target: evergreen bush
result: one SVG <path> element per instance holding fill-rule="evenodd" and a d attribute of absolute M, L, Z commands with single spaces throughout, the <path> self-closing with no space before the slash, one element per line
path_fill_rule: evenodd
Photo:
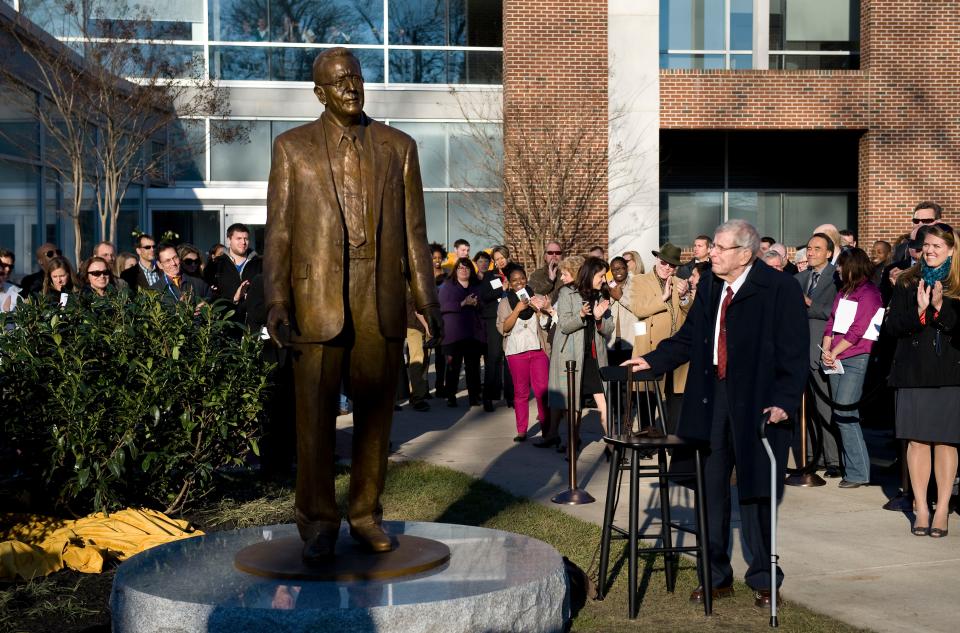
<path fill-rule="evenodd" d="M 16 455 L 18 469 L 34 480 L 43 482 L 53 504 L 77 514 L 143 504 L 177 512 L 210 489 L 215 470 L 243 463 L 251 449 L 255 454 L 269 371 L 261 358 L 262 341 L 228 320 L 229 312 L 221 306 L 162 305 L 158 293 L 142 292 L 131 295 L 124 291 L 101 296 L 74 295 L 64 308 L 37 298 L 22 304 L 6 317 L 5 331 L 0 336 L 0 441 Z"/>

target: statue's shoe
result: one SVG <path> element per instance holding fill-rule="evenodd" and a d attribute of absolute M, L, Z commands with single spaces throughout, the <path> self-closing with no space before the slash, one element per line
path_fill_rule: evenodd
<path fill-rule="evenodd" d="M 393 544 L 389 536 L 383 531 L 382 527 L 373 522 L 369 522 L 350 526 L 350 533 L 353 538 L 372 552 L 377 553 L 390 552 L 393 548 Z"/>
<path fill-rule="evenodd" d="M 334 555 L 335 547 L 338 535 L 337 532 L 328 533 L 326 532 L 320 532 L 309 539 L 305 542 L 302 551 L 302 560 L 307 563 L 321 563 L 328 562 Z"/>

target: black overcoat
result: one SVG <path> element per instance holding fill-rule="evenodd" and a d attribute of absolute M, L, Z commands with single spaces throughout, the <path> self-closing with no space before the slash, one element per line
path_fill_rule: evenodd
<path fill-rule="evenodd" d="M 738 490 L 741 499 L 770 497 L 769 460 L 757 433 L 763 408 L 778 406 L 793 418 L 798 410 L 809 371 L 809 332 L 803 293 L 795 280 L 755 260 L 742 287 L 735 295 L 727 311 L 727 335 L 728 365 L 726 385 L 732 425 L 733 445 L 736 457 Z M 723 282 L 708 271 L 703 274 L 697 288 L 696 298 L 681 329 L 672 337 L 661 342 L 655 351 L 644 357 L 657 375 L 671 371 L 688 361 L 690 365 L 677 433 L 680 437 L 709 441 L 713 414 L 715 375 L 713 360 L 713 341 Z M 767 435 L 776 454 L 780 471 L 784 471 L 792 430 L 792 424 L 769 425 Z"/>

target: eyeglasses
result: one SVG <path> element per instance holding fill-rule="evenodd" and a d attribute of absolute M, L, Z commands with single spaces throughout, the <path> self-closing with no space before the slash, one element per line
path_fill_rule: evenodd
<path fill-rule="evenodd" d="M 139 249 L 148 250 L 152 250 L 155 248 L 155 244 L 152 244 L 148 245 L 143 245 L 138 247 Z"/>
<path fill-rule="evenodd" d="M 920 224 L 931 224 L 937 221 L 935 218 L 922 218 L 924 219 L 917 218 L 913 218 L 911 222 L 915 225 Z"/>
<path fill-rule="evenodd" d="M 364 80 L 361 75 L 352 74 L 348 74 L 342 76 L 333 82 L 327 83 L 322 83 L 319 85 L 323 85 L 335 87 L 338 91 L 342 92 L 352 85 L 362 86 Z"/>
<path fill-rule="evenodd" d="M 89 271 L 86 273 L 90 276 L 95 277 L 99 277 L 108 276 L 111 274 L 106 270 L 97 270 L 95 271 Z"/>
<path fill-rule="evenodd" d="M 200 259 L 191 257 L 192 258 L 185 258 L 181 260 L 181 263 L 186 266 L 193 266 L 198 264 Z"/>
<path fill-rule="evenodd" d="M 724 252 L 737 249 L 743 248 L 743 246 L 723 246 L 715 242 L 711 248 L 711 250 L 715 249 L 721 252 Z"/>
<path fill-rule="evenodd" d="M 562 251 L 560 250 L 547 250 L 546 253 L 548 255 L 562 255 Z"/>
<path fill-rule="evenodd" d="M 0 262 L 0 269 L 8 270 L 12 270 L 13 268 L 13 264 L 9 264 L 2 262 Z"/>
<path fill-rule="evenodd" d="M 51 258 L 55 256 L 62 256 L 62 252 L 59 248 L 54 250 L 47 250 L 44 255 L 48 258 Z"/>

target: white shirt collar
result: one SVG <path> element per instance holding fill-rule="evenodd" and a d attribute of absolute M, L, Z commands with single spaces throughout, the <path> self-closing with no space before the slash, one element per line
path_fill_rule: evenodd
<path fill-rule="evenodd" d="M 722 289 L 722 293 L 725 294 L 728 287 L 732 287 L 734 295 L 736 294 L 745 282 L 748 274 L 752 268 L 753 264 L 751 262 L 735 280 L 731 283 L 725 281 Z"/>

